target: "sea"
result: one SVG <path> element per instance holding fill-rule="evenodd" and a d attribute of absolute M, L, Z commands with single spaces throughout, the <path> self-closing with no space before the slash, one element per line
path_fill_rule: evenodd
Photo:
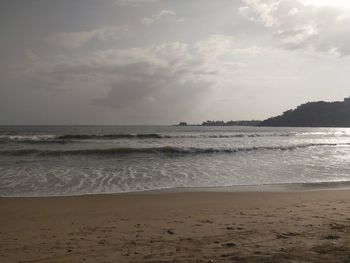
<path fill-rule="evenodd" d="M 350 181 L 350 129 L 342 128 L 286 128 L 264 127 L 230 127 L 180 126 L 0 126 L 0 196 L 58 196 L 109 193 L 118 193 L 168 189 L 286 184 L 306 184 Z"/>

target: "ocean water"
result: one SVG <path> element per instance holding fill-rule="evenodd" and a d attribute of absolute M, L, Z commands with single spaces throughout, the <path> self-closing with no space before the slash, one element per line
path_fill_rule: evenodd
<path fill-rule="evenodd" d="M 35 196 L 72 195 L 94 193 L 117 193 L 183 187 L 203 187 L 292 183 L 309 183 L 350 181 L 350 129 L 339 128 L 278 128 L 256 127 L 144 126 L 1 126 L 0 130 L 0 196 Z"/>

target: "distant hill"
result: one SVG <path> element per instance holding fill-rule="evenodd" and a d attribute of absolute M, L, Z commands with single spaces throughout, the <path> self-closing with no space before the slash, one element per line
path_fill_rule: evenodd
<path fill-rule="evenodd" d="M 326 102 L 322 101 L 314 102 L 309 102 L 301 105 L 294 109 L 289 110 L 285 112 L 281 115 L 267 119 L 260 123 L 259 126 L 278 126 L 301 127 L 350 127 L 350 97 L 343 100 L 345 101 L 331 102 Z"/>

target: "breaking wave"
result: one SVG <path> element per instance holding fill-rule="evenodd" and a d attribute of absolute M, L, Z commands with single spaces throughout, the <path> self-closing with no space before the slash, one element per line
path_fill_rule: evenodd
<path fill-rule="evenodd" d="M 130 139 L 159 139 L 182 138 L 231 138 L 254 137 L 285 137 L 294 136 L 294 133 L 275 133 L 271 134 L 269 133 L 246 133 L 224 134 L 186 134 L 176 135 L 162 134 L 152 133 L 150 134 L 85 134 L 77 134 L 55 135 L 0 135 L 0 143 L 21 143 L 34 144 L 39 143 L 45 144 L 54 143 L 58 144 L 71 143 L 87 140 L 107 140 Z"/>
<path fill-rule="evenodd" d="M 48 150 L 30 149 L 16 150 L 0 151 L 0 155 L 23 156 L 27 155 L 48 156 L 80 155 L 118 155 L 141 154 L 164 154 L 169 155 L 204 154 L 227 153 L 252 152 L 253 151 L 271 151 L 276 150 L 283 151 L 294 150 L 302 148 L 317 147 L 322 147 L 345 146 L 349 146 L 350 144 L 322 143 L 319 144 L 311 143 L 309 144 L 304 144 L 289 146 L 270 146 L 253 147 L 231 148 L 212 148 L 180 147 L 166 146 L 160 147 L 138 148 L 127 148 L 129 147 L 121 148 L 95 149 L 64 150 Z"/>
<path fill-rule="evenodd" d="M 90 139 L 130 139 L 134 138 L 145 139 L 152 139 L 170 138 L 170 136 L 158 134 L 114 134 L 98 135 L 94 134 L 90 135 L 80 134 L 70 134 L 66 135 L 58 136 L 57 138 L 62 140 L 71 139 L 83 140 Z"/>

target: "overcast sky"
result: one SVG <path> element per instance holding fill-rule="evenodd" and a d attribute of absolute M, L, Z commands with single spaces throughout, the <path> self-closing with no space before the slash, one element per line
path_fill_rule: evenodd
<path fill-rule="evenodd" d="M 223 120 L 262 119 L 279 114 L 302 103 L 315 100 L 340 100 L 350 95 L 349 71 L 350 67 L 350 1 L 345 0 L 127 0 L 4 0 L 0 2 L 0 124 L 171 124 L 183 121 L 198 123 L 208 119 Z"/>

